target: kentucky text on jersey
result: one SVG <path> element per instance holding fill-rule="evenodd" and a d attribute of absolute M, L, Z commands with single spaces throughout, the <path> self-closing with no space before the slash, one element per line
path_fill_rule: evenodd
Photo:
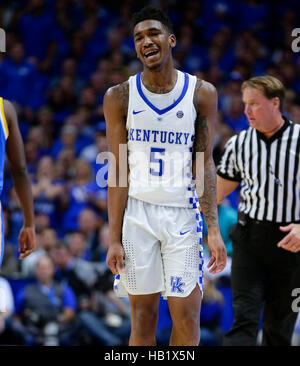
<path fill-rule="evenodd" d="M 193 103 L 194 93 L 197 77 L 177 70 L 177 81 L 172 90 L 164 94 L 157 94 L 150 91 L 143 85 L 140 73 L 129 78 L 129 95 L 126 125 L 127 135 L 129 177 L 129 196 L 153 204 L 165 205 L 177 207 L 191 207 L 190 201 L 195 195 L 195 189 L 192 175 L 193 157 L 193 146 L 195 135 L 195 127 L 196 111 Z"/>
<path fill-rule="evenodd" d="M 182 132 L 166 131 L 151 130 L 130 128 L 128 136 L 128 141 L 135 141 L 155 143 L 162 143 L 162 144 L 166 143 L 180 145 L 187 145 L 194 140 L 194 136 L 189 133 Z"/>

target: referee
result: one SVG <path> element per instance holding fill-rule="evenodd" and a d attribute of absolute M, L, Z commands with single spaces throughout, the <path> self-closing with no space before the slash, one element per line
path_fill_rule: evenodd
<path fill-rule="evenodd" d="M 249 121 L 250 127 L 234 136 L 227 143 L 217 173 L 218 204 L 240 184 L 241 185 L 238 221 L 231 233 L 233 244 L 231 278 L 235 316 L 232 328 L 225 336 L 223 345 L 236 346 L 256 345 L 257 337 L 262 311 L 263 345 L 290 345 L 297 314 L 292 308 L 293 297 L 292 292 L 294 288 L 300 288 L 300 129 L 300 125 L 291 122 L 281 114 L 285 91 L 281 82 L 272 76 L 262 76 L 249 79 L 242 84 L 242 91 L 246 115 Z"/>

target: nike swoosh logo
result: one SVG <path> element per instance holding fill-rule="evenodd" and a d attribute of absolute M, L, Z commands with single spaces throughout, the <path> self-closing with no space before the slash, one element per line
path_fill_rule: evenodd
<path fill-rule="evenodd" d="M 189 229 L 188 231 L 182 232 L 180 232 L 180 235 L 184 235 L 190 231 Z"/>
<path fill-rule="evenodd" d="M 133 110 L 133 114 L 135 115 L 145 111 L 146 110 L 142 110 L 138 111 Z"/>

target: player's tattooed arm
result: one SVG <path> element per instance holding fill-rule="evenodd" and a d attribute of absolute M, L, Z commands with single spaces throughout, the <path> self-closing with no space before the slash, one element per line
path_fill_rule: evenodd
<path fill-rule="evenodd" d="M 128 104 L 129 96 L 129 85 L 128 81 L 127 81 L 113 87 L 108 90 L 108 93 L 111 93 L 114 99 L 114 102 L 118 105 L 122 112 L 124 118 L 126 119 L 127 117 Z"/>
<path fill-rule="evenodd" d="M 215 88 L 209 83 L 198 80 L 196 84 L 194 96 L 194 104 L 196 109 L 197 115 L 195 123 L 195 134 L 193 150 L 193 171 L 196 181 L 196 185 L 199 181 L 204 179 L 203 190 L 203 194 L 200 196 L 198 192 L 201 209 L 205 217 L 205 221 L 208 228 L 214 227 L 217 228 L 218 226 L 217 203 L 216 198 L 216 170 L 212 155 L 213 142 L 214 136 L 214 131 L 217 115 L 217 94 Z M 197 178 L 199 167 L 204 164 L 204 169 L 200 170 L 201 176 Z M 197 159 L 201 159 L 201 162 L 198 160 L 197 169 L 196 168 Z"/>
<path fill-rule="evenodd" d="M 197 113 L 197 115 L 195 123 L 195 137 L 194 142 L 193 153 L 195 156 L 195 152 L 204 152 L 206 149 L 208 144 L 208 140 L 209 134 L 207 123 L 207 116 L 203 115 L 203 111 L 201 109 L 199 105 L 198 98 L 200 91 L 200 90 L 203 85 L 203 81 L 197 80 L 197 82 L 195 88 L 194 99 L 194 103 Z"/>
<path fill-rule="evenodd" d="M 126 120 L 127 116 L 128 105 L 129 95 L 129 86 L 128 82 L 124 82 L 108 89 L 104 97 L 104 112 L 106 123 L 106 133 L 108 145 L 109 152 L 113 154 L 116 160 L 117 166 L 121 158 L 119 157 L 120 150 L 119 148 L 120 144 L 127 144 Z M 113 174 L 118 174 L 119 172 L 117 168 L 115 173 Z"/>
<path fill-rule="evenodd" d="M 212 159 L 207 159 L 204 164 L 204 189 L 203 196 L 199 197 L 199 201 L 201 206 L 201 209 L 205 217 L 205 221 L 208 229 L 213 228 L 211 227 L 218 228 L 217 202 L 216 204 L 216 171 L 214 163 Z"/>
<path fill-rule="evenodd" d="M 207 267 L 210 268 L 209 272 L 215 274 L 222 271 L 226 264 L 226 249 L 219 230 L 217 204 L 216 183 L 216 170 L 212 155 L 213 147 L 215 125 L 217 117 L 217 92 L 212 84 L 202 81 L 198 81 L 196 85 L 194 97 L 194 104 L 196 109 L 197 115 L 195 127 L 195 137 L 193 149 L 193 174 L 196 181 L 196 190 L 199 185 L 199 180 L 204 179 L 203 195 L 198 194 L 202 212 L 203 212 L 208 233 L 207 242 L 211 253 L 211 257 Z M 203 159 L 203 164 L 198 164 L 199 159 Z M 199 165 L 203 165 L 203 169 L 199 169 Z"/>
<path fill-rule="evenodd" d="M 128 105 L 129 89 L 128 81 L 108 89 L 104 97 L 104 112 L 106 123 L 106 132 L 108 147 L 112 159 L 114 159 L 115 164 L 110 164 L 108 175 L 108 203 L 109 233 L 110 241 L 107 256 L 107 263 L 114 274 L 120 273 L 124 266 L 124 251 L 121 243 L 122 223 L 128 196 L 128 175 L 127 150 L 127 139 L 126 122 Z M 125 150 L 123 147 L 119 145 L 125 146 Z M 124 182 L 126 183 L 124 188 Z"/>
<path fill-rule="evenodd" d="M 197 117 L 195 123 L 195 137 L 194 149 L 193 151 L 203 152 L 207 149 L 208 143 L 209 133 L 207 123 L 207 117 L 205 116 L 197 115 Z"/>

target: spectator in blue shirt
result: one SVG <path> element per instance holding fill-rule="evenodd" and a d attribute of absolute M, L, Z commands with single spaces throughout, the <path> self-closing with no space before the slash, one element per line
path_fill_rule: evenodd
<path fill-rule="evenodd" d="M 60 75 L 59 75 L 51 80 L 50 87 L 51 88 L 59 84 L 59 83 L 61 79 L 62 78 L 66 76 L 72 78 L 73 82 L 73 89 L 78 97 L 80 93 L 86 82 L 85 80 L 77 76 L 77 64 L 76 60 L 70 57 L 64 59 L 61 66 Z"/>
<path fill-rule="evenodd" d="M 39 259 L 47 255 L 51 256 L 51 254 L 54 249 L 58 239 L 56 231 L 50 228 L 44 228 L 41 232 L 37 234 L 37 239 L 36 248 L 34 252 L 29 256 L 25 258 L 21 262 L 21 267 L 22 277 L 33 278 L 35 269 L 37 263 Z"/>
<path fill-rule="evenodd" d="M 254 32 L 265 40 L 267 40 L 268 34 L 268 25 L 270 20 L 270 16 L 271 12 L 270 5 L 260 0 L 245 0 L 247 1 L 240 2 L 237 7 L 238 14 L 237 19 L 237 30 L 241 31 L 245 29 L 252 29 Z"/>
<path fill-rule="evenodd" d="M 90 81 L 90 85 L 93 89 L 96 94 L 98 104 L 103 104 L 104 95 L 106 90 L 107 90 L 106 77 L 101 72 L 97 71 L 91 76 Z"/>
<path fill-rule="evenodd" d="M 50 146 L 52 146 L 56 131 L 55 132 L 55 128 L 53 120 L 53 114 L 51 110 L 46 106 L 40 109 L 37 114 L 37 123 L 40 128 L 42 132 L 43 137 L 45 140 L 44 146 L 48 148 L 50 148 Z"/>
<path fill-rule="evenodd" d="M 84 233 L 86 240 L 86 248 L 93 257 L 95 251 L 98 246 L 98 234 L 99 230 L 102 226 L 104 220 L 96 214 L 95 210 L 90 208 L 86 208 L 81 210 L 78 217 L 78 227 L 81 232 Z M 104 202 L 106 203 L 106 199 Z"/>
<path fill-rule="evenodd" d="M 87 146 L 82 150 L 80 154 L 80 158 L 87 160 L 91 165 L 93 169 L 95 180 L 96 178 L 99 188 L 107 188 L 107 184 L 108 160 L 104 159 L 103 161 L 98 161 L 97 156 L 102 152 L 107 152 L 108 150 L 106 135 L 106 125 L 105 121 L 101 121 L 97 123 L 94 129 L 94 143 Z M 103 169 L 100 173 L 100 171 L 103 167 Z"/>
<path fill-rule="evenodd" d="M 61 130 L 60 136 L 54 143 L 51 150 L 51 156 L 55 159 L 56 159 L 61 151 L 66 148 L 69 149 L 74 149 L 77 157 L 78 151 L 79 149 L 77 145 L 78 129 L 73 125 L 64 125 Z"/>
<path fill-rule="evenodd" d="M 28 130 L 26 141 L 35 143 L 38 149 L 38 158 L 40 158 L 46 155 L 49 155 L 50 152 L 51 142 L 46 134 L 46 132 L 40 125 L 32 127 Z"/>
<path fill-rule="evenodd" d="M 57 178 L 66 182 L 67 182 L 72 178 L 73 174 L 73 168 L 76 158 L 76 153 L 74 149 L 72 148 L 64 148 L 59 154 L 57 158 L 55 163 L 56 173 Z"/>
<path fill-rule="evenodd" d="M 107 207 L 106 196 L 102 196 L 102 190 L 100 190 L 93 179 L 93 175 L 91 167 L 89 163 L 82 159 L 77 159 L 75 163 L 75 174 L 74 181 L 69 190 L 69 195 L 65 198 L 69 201 L 64 203 L 68 207 L 63 216 L 63 226 L 66 232 L 74 231 L 78 230 L 78 221 L 80 212 L 85 209 L 92 209 L 96 211 L 105 212 Z"/>
<path fill-rule="evenodd" d="M 245 114 L 244 113 L 244 105 L 241 98 L 239 97 L 233 97 L 231 101 L 231 105 L 230 105 L 228 113 L 224 113 L 224 122 L 228 124 L 232 130 L 236 133 L 238 133 L 243 130 L 245 130 L 249 127 L 249 123 L 247 118 Z"/>
<path fill-rule="evenodd" d="M 61 86 L 57 85 L 50 90 L 47 101 L 48 105 L 51 109 L 53 112 L 53 119 L 56 125 L 56 128 L 60 129 L 62 125 L 66 118 L 72 114 L 73 108 L 74 106 L 68 103 L 68 101 L 64 94 L 62 89 Z"/>
<path fill-rule="evenodd" d="M 71 233 L 65 238 L 65 239 L 69 246 L 72 256 L 76 258 L 81 258 L 85 260 L 90 261 L 91 257 L 91 251 L 87 246 L 86 234 L 83 232 L 79 231 L 75 231 Z"/>
<path fill-rule="evenodd" d="M 200 346 L 220 346 L 222 341 L 222 332 L 220 327 L 221 321 L 222 312 L 225 305 L 224 297 L 221 292 L 217 289 L 215 280 L 205 275 L 204 278 L 204 294 L 202 302 L 200 318 L 201 324 L 201 335 Z"/>
<path fill-rule="evenodd" d="M 28 106 L 30 103 L 37 79 L 37 72 L 36 67 L 25 59 L 24 54 L 24 48 L 22 43 L 14 43 L 9 52 L 9 56 L 3 62 L 0 67 L 0 80 L 1 96 L 18 103 L 23 107 Z"/>
<path fill-rule="evenodd" d="M 69 286 L 54 281 L 54 265 L 51 257 L 45 256 L 37 262 L 35 271 L 37 283 L 27 285 L 17 294 L 16 301 L 16 310 L 17 316 L 14 325 L 14 329 L 18 334 L 23 336 L 25 344 L 46 345 L 64 345 L 70 345 L 73 343 L 72 339 L 75 329 L 75 315 L 77 307 L 76 297 L 73 291 Z M 50 335 L 50 329 L 52 330 Z"/>
<path fill-rule="evenodd" d="M 106 309 L 101 306 L 102 312 L 101 316 L 93 311 L 93 299 L 92 297 L 93 291 L 96 285 L 104 287 L 112 288 L 112 282 L 106 278 L 99 281 L 99 275 L 96 269 L 96 264 L 77 257 L 72 256 L 69 245 L 66 243 L 59 243 L 54 250 L 53 256 L 56 267 L 56 278 L 65 283 L 67 283 L 72 287 L 77 298 L 78 308 L 76 313 L 83 331 L 87 332 L 97 344 L 109 346 L 121 345 L 122 341 L 119 336 L 114 334 L 114 329 L 109 329 L 104 320 Z M 111 273 L 108 271 L 106 272 L 111 278 Z"/>
<path fill-rule="evenodd" d="M 91 259 L 92 261 L 99 262 L 106 264 L 106 256 L 108 248 L 109 242 L 109 226 L 107 222 L 101 226 L 101 227 L 98 232 L 98 244 L 93 252 L 93 255 Z"/>
<path fill-rule="evenodd" d="M 219 106 L 223 113 L 228 113 L 229 110 L 232 102 L 233 97 L 240 97 L 240 90 L 243 79 L 242 75 L 238 72 L 236 71 L 232 71 L 229 75 L 222 88 L 219 94 Z"/>
<path fill-rule="evenodd" d="M 49 71 L 56 53 L 57 43 L 57 24 L 53 15 L 49 11 L 45 10 L 45 4 L 44 0 L 31 0 L 25 12 L 20 19 L 19 24 L 19 29 L 22 36 L 27 58 L 28 57 L 33 57 L 37 62 L 38 66 L 41 71 Z"/>
<path fill-rule="evenodd" d="M 63 181 L 56 180 L 55 175 L 55 168 L 53 160 L 50 156 L 45 156 L 40 159 L 36 176 L 37 177 L 33 180 L 32 189 L 34 201 L 34 205 L 35 211 L 42 212 L 49 216 L 51 220 L 51 226 L 57 229 L 60 229 L 60 222 L 59 220 L 60 216 L 59 207 L 62 198 L 65 192 L 65 185 Z"/>
<path fill-rule="evenodd" d="M 26 161 L 28 171 L 30 178 L 32 178 L 33 179 L 36 173 L 38 161 L 39 154 L 39 150 L 37 144 L 33 141 L 26 141 L 24 145 Z"/>

